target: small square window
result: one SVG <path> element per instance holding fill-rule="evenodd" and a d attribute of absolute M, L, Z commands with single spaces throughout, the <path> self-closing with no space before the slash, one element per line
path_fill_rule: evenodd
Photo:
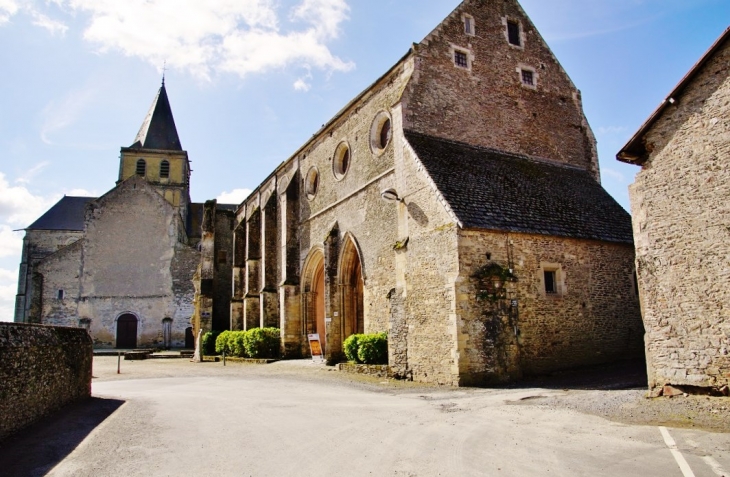
<path fill-rule="evenodd" d="M 468 57 L 466 52 L 456 50 L 454 54 L 454 61 L 456 66 L 464 68 L 468 68 Z"/>
<path fill-rule="evenodd" d="M 529 70 L 521 70 L 521 74 L 522 84 L 533 87 L 535 86 L 534 76 L 534 72 Z"/>
<path fill-rule="evenodd" d="M 520 28 L 518 23 L 514 21 L 508 21 L 507 26 L 508 40 L 511 45 L 517 46 L 521 46 L 520 32 Z"/>
<path fill-rule="evenodd" d="M 544 271 L 544 278 L 545 290 L 546 294 L 557 294 L 557 290 L 556 273 L 555 271 Z"/>

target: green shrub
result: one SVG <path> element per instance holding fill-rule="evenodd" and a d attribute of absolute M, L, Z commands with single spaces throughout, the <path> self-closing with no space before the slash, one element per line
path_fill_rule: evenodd
<path fill-rule="evenodd" d="M 246 354 L 251 358 L 277 358 L 279 355 L 281 341 L 279 328 L 254 328 L 246 332 L 244 339 L 244 343 Z"/>
<path fill-rule="evenodd" d="M 202 342 L 201 346 L 203 355 L 212 355 L 216 354 L 216 340 L 220 332 L 218 331 L 210 331 L 203 334 L 202 338 Z"/>
<path fill-rule="evenodd" d="M 388 364 L 388 350 L 387 333 L 379 333 L 377 334 L 370 334 L 362 335 L 357 339 L 358 349 L 357 353 L 359 361 L 365 364 Z"/>
<path fill-rule="evenodd" d="M 352 334 L 343 342 L 344 352 L 349 362 L 360 363 L 358 356 L 358 343 L 359 337 L 364 336 L 360 334 Z"/>
<path fill-rule="evenodd" d="M 230 351 L 231 356 L 240 357 L 248 357 L 245 347 L 245 337 L 247 332 L 241 331 L 233 331 L 228 340 L 228 344 Z"/>
<path fill-rule="evenodd" d="M 228 342 L 229 336 L 231 332 L 229 331 L 222 331 L 217 337 L 215 341 L 215 352 L 219 354 L 225 353 L 229 355 L 230 351 L 228 348 Z"/>

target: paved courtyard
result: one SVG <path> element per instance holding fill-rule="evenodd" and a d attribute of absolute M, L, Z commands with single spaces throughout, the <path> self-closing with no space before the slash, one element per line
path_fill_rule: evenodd
<path fill-rule="evenodd" d="M 455 389 L 423 386 L 370 378 L 353 377 L 307 361 L 283 362 L 264 366 L 233 363 L 191 363 L 186 360 L 121 361 L 122 374 L 116 375 L 116 357 L 95 357 L 93 400 L 72 408 L 0 444 L 0 475 L 101 476 L 331 476 L 335 475 L 450 476 L 486 475 L 491 476 L 730 476 L 730 434 L 697 429 L 630 423 L 634 412 L 640 422 L 645 410 L 637 399 L 644 390 L 563 389 L 555 387 L 492 389 Z M 601 417 L 601 405 L 588 414 L 595 402 L 623 409 L 618 422 Z M 729 401 L 722 399 L 711 404 L 718 407 Z"/>

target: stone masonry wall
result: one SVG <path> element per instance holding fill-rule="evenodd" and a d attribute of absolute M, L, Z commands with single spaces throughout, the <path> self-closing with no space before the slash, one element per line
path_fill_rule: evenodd
<path fill-rule="evenodd" d="M 391 349 L 391 366 L 395 373 L 418 381 L 452 385 L 459 385 L 456 337 L 455 283 L 458 274 L 458 257 L 457 226 L 454 217 L 447 212 L 437 190 L 423 169 L 415 154 L 404 138 L 397 134 L 398 154 L 396 158 L 396 189 L 404 200 L 398 205 L 399 217 L 399 242 L 404 245 L 395 252 L 397 288 L 391 294 L 391 311 L 393 319 L 389 336 L 389 345 Z M 395 348 L 401 340 L 405 343 L 405 367 L 396 361 L 403 358 L 396 355 Z M 396 131 L 402 132 L 400 121 L 396 121 Z M 402 298 L 404 308 L 400 314 L 398 307 Z"/>
<path fill-rule="evenodd" d="M 583 113 L 581 95 L 516 0 L 466 0 L 454 12 L 420 43 L 416 45 L 415 72 L 403 99 L 405 116 L 404 127 L 434 136 L 536 157 L 546 158 L 578 166 L 591 172 L 598 180 L 599 174 L 595 139 Z M 512 46 L 507 39 L 507 21 L 518 22 L 522 46 Z M 534 73 L 535 88 L 522 85 L 520 69 L 528 69 Z M 468 53 L 468 68 L 455 66 L 454 49 Z M 474 35 L 465 33 L 464 15 L 470 15 Z"/>
<path fill-rule="evenodd" d="M 62 231 L 28 230 L 25 236 L 19 273 L 18 290 L 16 300 L 15 322 L 34 322 L 39 323 L 41 318 L 41 309 L 36 310 L 32 315 L 30 309 L 35 293 L 32 278 L 37 265 L 40 260 L 77 241 L 83 237 L 83 231 Z"/>
<path fill-rule="evenodd" d="M 50 325 L 80 327 L 77 305 L 79 294 L 79 277 L 81 261 L 82 241 L 80 240 L 43 259 L 37 268 L 37 273 L 43 276 L 42 287 L 42 298 L 41 302 L 42 308 L 43 323 Z M 59 295 L 62 290 L 62 296 Z"/>
<path fill-rule="evenodd" d="M 342 302 L 338 290 L 337 270 L 339 255 L 347 237 L 355 242 L 361 260 L 364 283 L 364 329 L 366 333 L 386 331 L 389 325 L 390 313 L 389 291 L 395 287 L 395 268 L 393 246 L 397 242 L 398 224 L 396 204 L 385 202 L 380 195 L 381 191 L 394 186 L 394 165 L 395 143 L 392 138 L 384 150 L 374 150 L 371 145 L 371 129 L 377 115 L 383 112 L 389 114 L 392 125 L 396 115 L 390 107 L 398 102 L 412 71 L 412 63 L 406 62 L 399 65 L 390 76 L 368 92 L 362 99 L 339 119 L 330 132 L 321 134 L 302 154 L 299 160 L 300 175 L 305 180 L 311 167 L 319 171 L 319 190 L 313 198 L 308 198 L 304 184 L 299 205 L 299 259 L 302 265 L 313 248 L 323 246 L 337 224 L 337 248 L 330 249 L 337 255 L 331 257 L 327 254 L 332 280 L 327 284 L 328 296 L 325 302 L 325 316 L 335 319 L 329 323 L 327 331 L 329 350 L 341 351 L 340 323 L 336 318 L 342 316 Z M 345 176 L 338 178 L 332 167 L 337 146 L 345 141 L 350 147 L 350 164 Z"/>
<path fill-rule="evenodd" d="M 91 396 L 91 384 L 93 351 L 90 337 L 84 329 L 8 323 L 0 322 L 0 407 L 0 440 L 35 421 L 64 406 Z"/>
<path fill-rule="evenodd" d="M 173 278 L 180 280 L 181 276 L 173 277 L 172 266 L 178 247 L 188 247 L 179 242 L 180 219 L 174 208 L 141 178 L 131 178 L 95 202 L 93 208 L 87 212 L 79 309 L 79 318 L 91 318 L 91 333 L 97 347 L 116 347 L 116 319 L 123 314 L 132 314 L 138 318 L 137 347 L 149 347 L 162 345 L 162 323 L 165 318 L 172 318 L 172 346 L 181 346 L 184 342 L 184 329 L 189 326 L 189 320 L 178 315 L 175 295 L 173 291 Z M 188 279 L 192 279 L 195 267 L 188 263 Z M 192 303 L 192 290 L 185 283 L 188 292 Z"/>
<path fill-rule="evenodd" d="M 718 387 L 730 384 L 730 240 L 730 85 L 730 42 L 726 42 L 662 116 L 644 138 L 650 155 L 630 189 L 638 275 L 641 293 L 643 318 L 647 332 L 646 349 L 650 389 L 667 384 Z"/>
<path fill-rule="evenodd" d="M 510 380 L 521 376 L 640 357 L 643 352 L 643 331 L 638 298 L 634 290 L 633 273 L 634 249 L 629 245 L 537 235 L 478 231 L 461 231 L 459 240 L 460 272 L 457 287 L 459 326 L 459 367 L 463 383 L 480 384 Z M 508 298 L 517 300 L 517 310 L 509 311 L 511 303 L 507 300 L 501 313 L 493 314 L 491 302 L 476 299 L 478 287 L 473 276 L 477 269 L 491 261 L 508 269 L 510 253 L 516 282 L 507 284 Z M 545 294 L 544 270 L 556 271 L 558 294 Z"/>

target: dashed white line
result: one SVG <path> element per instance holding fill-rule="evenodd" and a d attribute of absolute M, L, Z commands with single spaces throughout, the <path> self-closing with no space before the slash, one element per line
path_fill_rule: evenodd
<path fill-rule="evenodd" d="M 710 466 L 715 474 L 721 477 L 725 477 L 730 476 L 714 458 L 710 456 L 702 456 L 703 460 Z"/>
<path fill-rule="evenodd" d="M 670 450 L 674 457 L 679 467 L 682 472 L 684 477 L 695 477 L 695 475 L 691 469 L 681 453 L 678 449 L 674 440 L 669 433 L 666 427 L 660 426 L 659 429 L 667 446 Z"/>

